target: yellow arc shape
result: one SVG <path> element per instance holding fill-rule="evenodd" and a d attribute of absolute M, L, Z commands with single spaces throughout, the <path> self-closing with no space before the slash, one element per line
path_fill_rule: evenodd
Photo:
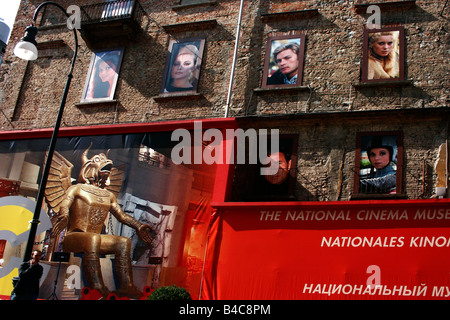
<path fill-rule="evenodd" d="M 8 196 L 0 198 L 0 238 L 8 241 L 13 246 L 20 244 L 27 240 L 30 227 L 30 223 L 33 218 L 34 213 L 30 210 L 34 211 L 35 203 L 33 200 L 20 196 Z M 22 260 L 17 257 L 11 257 L 7 265 L 3 265 L 0 275 L 0 296 L 9 296 L 13 288 L 12 283 L 12 278 L 18 275 L 18 268 Z M 51 223 L 46 213 L 41 208 L 40 219 L 41 220 L 37 229 L 37 234 L 42 232 L 51 228 Z"/>
<path fill-rule="evenodd" d="M 30 225 L 30 221 L 31 221 L 33 217 L 33 213 L 25 208 L 15 205 L 0 206 L 0 230 L 8 230 L 18 235 L 28 230 Z"/>

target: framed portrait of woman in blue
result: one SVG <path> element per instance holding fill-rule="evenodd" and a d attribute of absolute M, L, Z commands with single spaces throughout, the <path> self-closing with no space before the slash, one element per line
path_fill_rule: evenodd
<path fill-rule="evenodd" d="M 402 192 L 403 145 L 402 132 L 396 131 L 394 132 L 362 132 L 357 134 L 357 144 L 355 156 L 355 169 L 354 194 L 370 196 L 369 195 L 401 196 Z"/>
<path fill-rule="evenodd" d="M 82 96 L 81 102 L 88 102 L 113 100 L 119 74 L 123 56 L 124 50 L 123 48 L 118 48 L 116 49 L 102 50 L 93 52 Z"/>
<path fill-rule="evenodd" d="M 204 38 L 171 40 L 169 45 L 164 74 L 162 85 L 160 90 L 160 94 L 171 94 L 182 93 L 197 92 L 198 84 L 203 53 L 205 42 Z"/>
<path fill-rule="evenodd" d="M 378 82 L 401 81 L 405 79 L 404 36 L 404 28 L 400 26 L 398 27 L 389 27 L 377 29 L 364 29 L 363 35 L 364 39 L 363 44 L 363 63 L 361 71 L 361 82 Z"/>

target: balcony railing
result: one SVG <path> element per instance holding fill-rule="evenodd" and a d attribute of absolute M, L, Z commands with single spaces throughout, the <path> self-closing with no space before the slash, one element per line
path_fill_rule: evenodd
<path fill-rule="evenodd" d="M 146 14 L 138 0 L 117 0 L 82 6 L 81 9 L 81 34 L 87 45 L 93 49 L 109 44 L 111 40 L 118 41 L 134 41 L 135 37 L 142 29 L 143 20 Z"/>
<path fill-rule="evenodd" d="M 136 0 L 115 0 L 117 1 L 105 2 L 83 6 L 81 8 L 81 24 L 94 24 L 109 21 L 121 20 L 126 19 L 131 19 L 139 25 L 141 25 L 145 12 L 140 3 Z"/>

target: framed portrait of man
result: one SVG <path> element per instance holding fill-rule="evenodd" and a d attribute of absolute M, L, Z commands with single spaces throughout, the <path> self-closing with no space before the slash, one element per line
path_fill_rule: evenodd
<path fill-rule="evenodd" d="M 355 157 L 355 169 L 354 194 L 363 195 L 385 195 L 402 194 L 402 179 L 403 157 L 403 143 L 402 132 L 397 131 L 393 132 L 362 132 L 357 134 L 356 150 Z"/>
<path fill-rule="evenodd" d="M 198 84 L 203 53 L 205 42 L 204 38 L 171 40 L 169 44 L 168 52 L 162 85 L 160 90 L 160 94 L 166 94 L 186 92 L 197 92 Z"/>
<path fill-rule="evenodd" d="M 278 142 L 278 147 L 274 148 L 272 146 L 273 141 L 271 135 L 262 138 L 268 142 L 266 148 L 260 145 L 260 136 L 256 139 L 259 141 L 257 149 L 251 149 L 250 145 L 246 147 L 246 154 L 250 155 L 253 153 L 258 155 L 256 163 L 247 158 L 246 164 L 236 164 L 235 175 L 233 186 L 233 201 L 292 201 L 296 200 L 295 193 L 297 166 L 298 134 L 282 134 L 277 136 Z M 275 172 L 270 172 L 269 167 L 275 165 Z M 268 170 L 263 173 L 263 169 Z"/>
<path fill-rule="evenodd" d="M 293 35 L 276 36 L 268 38 L 266 49 L 263 75 L 262 88 L 267 88 L 283 86 L 302 86 L 303 66 L 305 43 L 305 34 L 297 34 Z"/>
<path fill-rule="evenodd" d="M 112 49 L 93 52 L 81 100 L 81 102 L 91 102 L 96 101 L 113 100 L 123 56 L 124 50 L 123 48 L 118 48 L 116 49 Z"/>
<path fill-rule="evenodd" d="M 364 29 L 363 35 L 364 39 L 363 44 L 363 61 L 361 73 L 361 82 L 377 82 L 400 81 L 405 79 L 404 54 L 404 28 L 400 26 L 398 27 L 389 27 L 377 29 Z"/>

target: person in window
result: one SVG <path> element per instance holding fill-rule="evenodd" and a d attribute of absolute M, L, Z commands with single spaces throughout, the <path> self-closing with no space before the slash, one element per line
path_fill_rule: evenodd
<path fill-rule="evenodd" d="M 360 177 L 360 192 L 365 193 L 396 193 L 396 166 L 393 160 L 394 154 L 394 147 L 382 137 L 374 137 L 371 144 L 367 150 L 367 154 L 371 165 L 368 175 Z"/>
<path fill-rule="evenodd" d="M 22 263 L 19 269 L 18 282 L 16 283 L 11 295 L 11 300 L 37 300 L 39 292 L 40 279 L 43 273 L 43 267 L 39 264 L 42 254 L 42 252 L 38 250 L 34 250 L 32 254 L 31 260 L 27 262 Z"/>
<path fill-rule="evenodd" d="M 199 51 L 196 45 L 188 44 L 180 48 L 170 70 L 170 78 L 169 82 L 164 91 L 165 92 L 190 91 L 194 89 L 195 71 L 197 70 L 199 61 L 198 62 Z"/>
<path fill-rule="evenodd" d="M 396 50 L 398 41 L 397 36 L 397 32 L 378 32 L 369 34 L 368 73 L 368 79 L 382 79 L 399 78 L 399 72 L 398 55 Z"/>
<path fill-rule="evenodd" d="M 270 155 L 269 156 L 269 157 L 274 164 L 278 166 L 278 169 L 276 173 L 272 175 L 266 175 L 264 176 L 265 178 L 270 184 L 275 185 L 279 185 L 286 181 L 288 177 L 290 169 L 291 169 L 291 160 L 287 160 L 285 154 L 282 152 L 276 152 Z"/>
<path fill-rule="evenodd" d="M 93 78 L 92 78 L 90 86 L 86 96 L 87 99 L 103 98 L 107 98 L 111 96 L 111 91 L 114 84 L 115 79 L 119 60 L 119 54 L 111 52 L 102 56 L 95 65 Z"/>
<path fill-rule="evenodd" d="M 286 84 L 296 84 L 297 82 L 299 61 L 298 54 L 299 56 L 299 45 L 296 43 L 291 43 L 279 46 L 274 50 L 273 55 L 278 67 L 278 70 L 271 75 L 271 76 L 267 78 L 267 85 Z"/>
<path fill-rule="evenodd" d="M 291 199 L 289 192 L 290 181 L 289 180 L 289 176 L 291 168 L 291 159 L 290 155 L 281 151 L 270 154 L 268 157 L 272 163 L 271 165 L 277 165 L 278 169 L 276 173 L 272 175 L 260 175 L 260 171 L 258 171 L 255 188 L 255 196 L 251 197 L 259 200 L 268 201 L 283 201 Z M 270 164 L 264 166 L 269 166 Z"/>

